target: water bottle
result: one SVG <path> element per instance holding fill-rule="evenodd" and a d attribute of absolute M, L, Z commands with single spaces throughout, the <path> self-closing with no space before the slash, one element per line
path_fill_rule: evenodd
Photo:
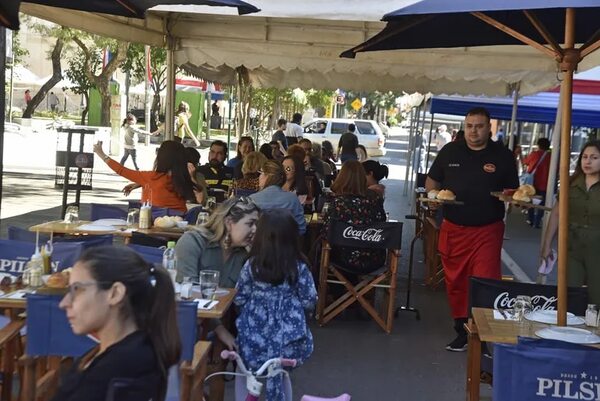
<path fill-rule="evenodd" d="M 39 287 L 43 285 L 42 277 L 43 267 L 43 261 L 42 256 L 37 248 L 35 252 L 32 256 L 30 261 L 26 264 L 25 269 L 23 276 L 23 282 L 26 286 L 35 288 Z"/>
<path fill-rule="evenodd" d="M 162 261 L 163 266 L 169 273 L 171 277 L 173 284 L 177 283 L 176 282 L 176 276 L 177 272 L 176 267 L 175 241 L 169 241 L 167 245 L 167 249 L 163 252 L 163 263 Z"/>

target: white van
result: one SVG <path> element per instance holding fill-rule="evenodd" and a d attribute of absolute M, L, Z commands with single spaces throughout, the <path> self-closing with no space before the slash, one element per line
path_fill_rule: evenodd
<path fill-rule="evenodd" d="M 372 120 L 329 118 L 316 118 L 303 125 L 304 132 L 303 137 L 320 144 L 327 139 L 332 143 L 334 150 L 337 150 L 340 138 L 342 134 L 348 131 L 348 124 L 355 124 L 359 144 L 364 145 L 367 150 L 368 156 L 381 156 L 385 155 L 386 151 L 384 147 L 385 143 L 385 137 L 377 122 Z"/>

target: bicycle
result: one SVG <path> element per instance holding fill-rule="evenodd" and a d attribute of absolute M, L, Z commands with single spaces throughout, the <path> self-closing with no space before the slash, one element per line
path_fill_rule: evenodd
<path fill-rule="evenodd" d="M 239 372 L 216 372 L 206 377 L 205 381 L 217 375 L 232 375 L 246 377 L 246 387 L 248 394 L 244 401 L 258 401 L 262 392 L 263 384 L 259 381 L 266 379 L 275 377 L 282 374 L 289 378 L 289 374 L 283 367 L 296 367 L 296 359 L 276 358 L 270 359 L 263 363 L 261 367 L 254 372 L 248 370 L 237 352 L 225 350 L 221 352 L 221 358 L 236 361 Z M 347 393 L 334 398 L 324 398 L 307 395 L 302 396 L 301 401 L 350 401 L 351 397 Z M 292 401 L 290 393 L 288 401 Z"/>

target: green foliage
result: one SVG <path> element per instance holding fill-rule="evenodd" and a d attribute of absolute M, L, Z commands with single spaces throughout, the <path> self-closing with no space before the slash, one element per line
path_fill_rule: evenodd
<path fill-rule="evenodd" d="M 77 51 L 67 60 L 68 68 L 64 71 L 66 76 L 74 85 L 62 89 L 67 89 L 77 94 L 87 94 L 90 89 L 95 88 L 95 86 L 89 79 L 85 70 L 85 56 L 82 51 Z M 90 61 L 93 65 L 92 69 L 97 70 L 102 62 L 102 57 L 101 53 L 97 48 L 93 52 L 93 57 Z"/>
<path fill-rule="evenodd" d="M 23 61 L 24 57 L 30 54 L 29 50 L 23 47 L 20 40 L 18 31 L 13 31 L 13 65 L 22 64 L 23 66 Z"/>
<path fill-rule="evenodd" d="M 320 108 L 326 108 L 330 105 L 335 94 L 335 91 L 325 90 L 321 90 L 309 89 L 306 93 L 306 97 L 308 105 L 315 109 Z"/>
<path fill-rule="evenodd" d="M 366 101 L 362 108 L 357 111 L 363 117 L 373 119 L 378 109 L 387 110 L 395 105 L 395 99 L 399 96 L 393 92 L 381 92 L 377 91 L 371 92 L 356 92 L 348 91 L 346 95 L 346 109 L 351 113 L 355 112 L 350 103 L 356 98 L 361 99 L 364 97 Z"/>

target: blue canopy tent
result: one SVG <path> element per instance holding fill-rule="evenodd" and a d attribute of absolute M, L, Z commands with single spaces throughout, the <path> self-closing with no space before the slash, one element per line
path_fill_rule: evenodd
<path fill-rule="evenodd" d="M 465 115 L 473 107 L 483 106 L 489 111 L 492 118 L 502 120 L 510 120 L 512 115 L 513 103 L 512 97 L 488 97 L 466 96 L 434 96 L 431 101 L 430 113 L 435 114 Z M 542 92 L 534 95 L 521 97 L 518 103 L 516 121 L 551 124 L 555 123 L 560 93 Z M 581 127 L 600 128 L 600 96 L 583 94 L 573 94 L 572 125 Z"/>

